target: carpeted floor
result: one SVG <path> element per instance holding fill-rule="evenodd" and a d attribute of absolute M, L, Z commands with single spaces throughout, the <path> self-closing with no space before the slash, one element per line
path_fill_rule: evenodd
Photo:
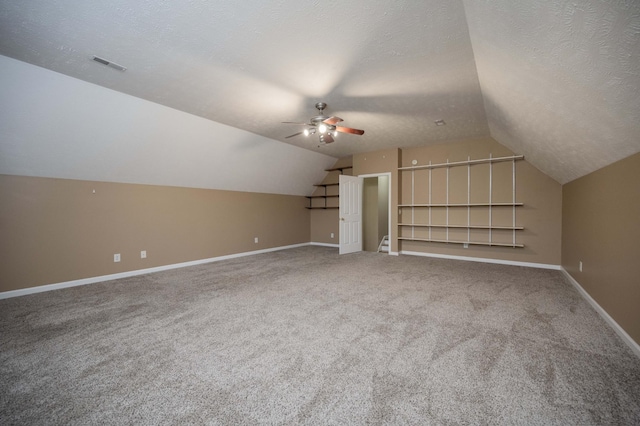
<path fill-rule="evenodd" d="M 558 271 L 372 253 L 338 256 L 336 248 L 304 247 L 0 301 L 0 425 L 75 424 L 504 424 L 587 425 L 640 424 L 640 361 Z"/>

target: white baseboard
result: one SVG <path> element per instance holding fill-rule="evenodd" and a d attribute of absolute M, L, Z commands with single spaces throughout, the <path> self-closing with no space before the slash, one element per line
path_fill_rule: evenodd
<path fill-rule="evenodd" d="M 640 357 L 640 345 L 634 341 L 634 340 L 590 295 L 563 267 L 561 270 L 569 281 L 578 291 L 587 302 L 594 308 L 630 348 L 634 352 L 636 356 Z"/>
<path fill-rule="evenodd" d="M 72 287 L 90 284 L 117 279 L 180 268 L 248 256 L 270 252 L 300 247 L 307 246 L 311 243 L 302 243 L 291 245 L 239 253 L 204 259 L 138 270 L 131 271 L 82 279 L 33 287 L 3 292 L 0 292 L 0 299 L 4 299 L 37 293 Z"/>
<path fill-rule="evenodd" d="M 321 246 L 328 247 L 339 248 L 339 244 L 324 243 L 316 242 L 312 242 L 308 244 L 314 246 Z"/>
<path fill-rule="evenodd" d="M 500 264 L 504 265 L 517 266 L 557 270 L 561 270 L 561 266 L 559 265 L 535 263 L 528 262 L 512 261 L 495 259 L 448 255 L 437 254 L 402 250 L 400 254 L 447 259 L 468 261 L 484 263 Z"/>
<path fill-rule="evenodd" d="M 308 244 L 312 246 L 323 246 L 328 247 L 339 248 L 339 244 L 320 243 L 316 242 L 312 242 Z M 388 254 L 393 256 L 397 256 L 400 254 L 397 252 L 391 252 L 391 250 Z"/>
<path fill-rule="evenodd" d="M 338 248 L 339 244 L 332 244 L 311 242 L 245 252 L 198 260 L 144 269 L 94 277 L 10 291 L 0 292 L 0 299 L 4 299 L 65 288 L 84 285 L 157 272 L 197 265 L 270 252 L 312 245 Z M 558 265 L 508 261 L 492 259 L 445 255 L 408 251 L 388 252 L 396 257 L 400 254 L 479 262 L 548 269 L 561 270 L 568 280 L 605 320 L 639 358 L 640 356 L 640 345 L 633 340 L 628 334 L 582 287 L 565 269 Z"/>

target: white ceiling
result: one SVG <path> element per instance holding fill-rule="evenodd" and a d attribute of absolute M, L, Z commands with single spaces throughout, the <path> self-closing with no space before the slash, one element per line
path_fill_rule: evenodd
<path fill-rule="evenodd" d="M 156 1 L 148 0 L 0 0 L 0 54 L 253 133 L 336 157 L 390 147 L 425 145 L 490 135 L 562 184 L 640 151 L 640 1 L 451 0 L 392 1 L 280 0 Z M 308 121 L 318 101 L 328 102 L 327 114 L 343 117 L 345 126 L 365 129 L 365 136 L 339 135 L 334 144 L 318 147 L 317 141 L 303 137 L 284 138 L 300 129 L 281 121 Z M 127 67 L 123 73 L 90 60 L 94 54 Z M 441 118 L 447 126 L 434 125 Z"/>

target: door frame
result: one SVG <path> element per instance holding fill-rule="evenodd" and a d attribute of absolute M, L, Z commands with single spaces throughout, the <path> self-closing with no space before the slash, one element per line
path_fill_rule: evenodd
<path fill-rule="evenodd" d="M 389 242 L 391 243 L 393 239 L 392 218 L 392 205 L 391 200 L 392 178 L 392 172 L 383 172 L 385 173 L 363 174 L 357 176 L 364 179 L 373 177 L 388 176 L 388 222 Z M 391 247 L 390 245 L 388 254 L 391 255 L 396 253 L 392 253 Z M 361 206 L 361 210 L 364 215 L 364 213 L 362 210 L 362 204 Z"/>

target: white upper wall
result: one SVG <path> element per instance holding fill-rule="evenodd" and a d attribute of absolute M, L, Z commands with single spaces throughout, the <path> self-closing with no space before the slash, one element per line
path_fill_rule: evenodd
<path fill-rule="evenodd" d="M 0 55 L 0 174 L 175 186 L 298 195 L 309 195 L 313 190 L 313 184 L 321 181 L 325 174 L 324 170 L 335 162 L 336 158 L 283 143 L 70 77 Z"/>

